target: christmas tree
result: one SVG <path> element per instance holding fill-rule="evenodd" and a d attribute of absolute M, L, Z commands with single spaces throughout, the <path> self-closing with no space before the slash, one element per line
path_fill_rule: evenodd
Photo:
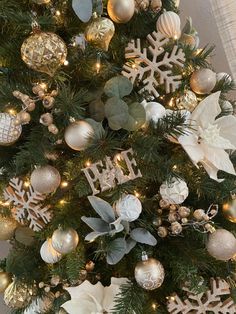
<path fill-rule="evenodd" d="M 232 78 L 227 73 L 215 73 L 210 63 L 214 47 L 201 47 L 197 31 L 192 24 L 191 18 L 180 22 L 177 0 L 1 0 L 0 5 L 0 157 L 1 177 L 0 240 L 11 241 L 10 253 L 0 264 L 0 290 L 13 314 L 55 313 L 84 314 L 101 313 L 132 314 L 173 313 L 236 313 L 235 292 L 236 224 L 235 177 L 236 121 L 234 105 L 226 95 L 235 87 Z"/>

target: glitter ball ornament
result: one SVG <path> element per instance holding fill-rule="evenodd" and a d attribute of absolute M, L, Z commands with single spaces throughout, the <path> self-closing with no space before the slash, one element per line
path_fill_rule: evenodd
<path fill-rule="evenodd" d="M 110 19 L 103 17 L 98 17 L 93 20 L 87 27 L 85 33 L 85 37 L 87 41 L 91 43 L 105 51 L 108 51 L 110 42 L 114 35 L 115 31 L 115 27 L 113 23 Z"/>
<path fill-rule="evenodd" d="M 60 253 L 55 250 L 52 246 L 52 241 L 53 240 L 49 239 L 45 241 L 41 247 L 40 252 L 41 257 L 45 263 L 52 264 L 56 263 L 61 260 L 62 256 Z"/>
<path fill-rule="evenodd" d="M 85 150 L 88 146 L 91 138 L 94 134 L 94 131 L 92 127 L 88 122 L 84 121 L 77 121 L 72 123 L 67 127 L 67 128 L 65 132 L 65 141 L 69 147 L 73 149 L 73 150 L 80 151 Z"/>
<path fill-rule="evenodd" d="M 62 254 L 67 254 L 75 250 L 79 242 L 79 237 L 77 233 L 74 229 L 70 228 L 64 230 L 61 228 L 57 228 L 59 229 L 55 230 L 52 236 L 52 247 L 58 252 Z"/>
<path fill-rule="evenodd" d="M 36 191 L 42 194 L 48 194 L 54 192 L 59 186 L 61 182 L 61 178 L 60 174 L 57 169 L 49 165 L 45 166 L 39 167 L 32 172 L 30 180 L 31 184 L 35 191 Z"/>
<path fill-rule="evenodd" d="M 228 202 L 223 205 L 223 213 L 226 219 L 233 223 L 236 223 L 236 199 L 231 200 L 233 201 Z"/>
<path fill-rule="evenodd" d="M 4 293 L 4 301 L 7 306 L 13 309 L 20 309 L 25 307 L 28 306 L 32 299 L 36 294 L 37 289 L 35 285 L 29 285 L 23 282 L 17 281 L 15 280 L 8 286 Z"/>
<path fill-rule="evenodd" d="M 172 204 L 179 204 L 183 203 L 188 196 L 189 192 L 189 190 L 185 181 L 178 179 L 173 178 L 171 182 L 165 182 L 161 185 L 160 190 L 161 198 L 171 203 Z"/>
<path fill-rule="evenodd" d="M 136 196 L 132 195 L 125 195 L 117 202 L 115 207 L 118 215 L 122 220 L 130 222 L 135 221 L 140 215 L 142 211 L 142 205 L 140 201 Z"/>
<path fill-rule="evenodd" d="M 3 293 L 11 283 L 12 281 L 12 276 L 7 272 L 0 272 L 0 293 Z"/>
<path fill-rule="evenodd" d="M 112 20 L 117 23 L 126 23 L 133 17 L 135 10 L 135 1 L 133 0 L 108 0 L 107 9 L 109 15 Z"/>
<path fill-rule="evenodd" d="M 191 77 L 190 82 L 191 89 L 196 93 L 199 94 L 209 94 L 214 88 L 216 84 L 216 73 L 211 70 L 206 68 L 202 68 L 194 72 Z"/>
<path fill-rule="evenodd" d="M 187 110 L 191 112 L 197 107 L 198 103 L 197 97 L 194 92 L 193 92 L 189 90 L 188 91 L 184 91 L 186 92 L 181 96 L 177 98 L 176 98 L 175 102 L 178 109 L 183 110 L 183 109 Z"/>
<path fill-rule="evenodd" d="M 217 229 L 216 231 L 209 235 L 208 241 L 206 246 L 208 253 L 216 259 L 218 260 L 225 261 L 229 260 L 235 256 L 236 254 L 236 239 L 232 233 L 224 229 Z"/>
<path fill-rule="evenodd" d="M 15 125 L 14 122 L 16 118 L 16 117 L 10 114 L 6 113 L 0 113 L 0 145 L 7 146 L 15 143 L 21 135 L 22 129 L 21 125 Z"/>
<path fill-rule="evenodd" d="M 10 240 L 14 235 L 14 233 L 18 225 L 18 222 L 14 219 L 11 217 L 5 217 L 0 215 L 0 239 L 1 241 L 6 240 Z"/>
<path fill-rule="evenodd" d="M 57 35 L 53 33 L 47 32 L 36 31 L 25 40 L 22 45 L 21 50 L 21 56 L 23 61 L 31 68 L 36 71 L 46 73 L 53 77 L 56 70 L 66 61 L 67 53 L 67 49 L 66 45 L 62 39 Z"/>
<path fill-rule="evenodd" d="M 146 290 L 153 290 L 159 288 L 162 284 L 164 280 L 165 274 L 164 269 L 161 263 L 157 260 L 153 258 L 148 258 L 148 257 L 145 252 L 143 252 L 142 257 L 142 261 L 138 262 L 135 268 L 135 278 L 139 286 Z"/>

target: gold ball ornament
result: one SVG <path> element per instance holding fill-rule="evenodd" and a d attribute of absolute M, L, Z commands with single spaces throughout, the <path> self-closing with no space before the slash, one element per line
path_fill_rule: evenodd
<path fill-rule="evenodd" d="M 53 76 L 56 70 L 66 61 L 67 55 L 67 48 L 64 42 L 59 36 L 54 33 L 37 31 L 28 37 L 23 43 L 21 47 L 21 56 L 23 61 L 27 64 L 29 68 L 31 68 L 36 71 L 46 73 L 51 76 Z"/>
<path fill-rule="evenodd" d="M 98 17 L 93 20 L 87 27 L 85 33 L 85 37 L 88 42 L 100 48 L 105 51 L 108 51 L 110 42 L 114 35 L 115 31 L 115 27 L 113 23 L 110 19 L 103 17 Z"/>
<path fill-rule="evenodd" d="M 216 78 L 216 73 L 211 70 L 206 68 L 202 68 L 194 72 L 191 77 L 190 82 L 191 89 L 196 93 L 199 94 L 208 94 L 213 90 L 215 86 L 217 81 Z"/>
<path fill-rule="evenodd" d="M 145 252 L 142 255 L 142 261 L 138 262 L 135 268 L 135 278 L 139 286 L 146 290 L 154 290 L 160 287 L 162 284 L 164 280 L 165 274 L 164 269 L 161 263 L 157 260 L 153 258 L 148 258 L 148 257 Z"/>
<path fill-rule="evenodd" d="M 0 272 L 0 293 L 3 293 L 6 289 L 11 283 L 12 281 L 12 277 L 9 273 L 5 272 Z"/>
<path fill-rule="evenodd" d="M 48 194 L 54 192 L 59 186 L 61 182 L 61 178 L 60 174 L 57 169 L 49 165 L 39 167 L 34 170 L 31 175 L 30 181 L 32 186 L 34 190 L 42 194 Z"/>
<path fill-rule="evenodd" d="M 62 254 L 67 254 L 75 250 L 79 242 L 79 237 L 77 233 L 74 229 L 70 228 L 64 230 L 61 228 L 57 228 L 59 229 L 55 230 L 52 236 L 52 247 L 58 252 Z"/>
<path fill-rule="evenodd" d="M 35 285 L 27 285 L 26 283 L 14 280 L 9 286 L 8 286 L 4 293 L 4 301 L 7 306 L 13 309 L 19 309 L 24 308 L 29 305 L 32 300 L 32 298 L 36 295 L 37 289 Z"/>
<path fill-rule="evenodd" d="M 14 121 L 15 123 L 16 116 L 6 113 L 0 113 L 0 145 L 5 146 L 11 145 L 15 143 L 21 135 L 22 129 L 21 125 L 15 125 Z"/>
<path fill-rule="evenodd" d="M 94 131 L 92 127 L 88 122 L 84 121 L 80 120 L 82 121 L 77 121 L 70 124 L 67 128 L 64 135 L 65 139 L 65 141 L 70 148 L 77 151 L 81 151 L 85 150 L 88 146 L 90 142 L 91 138 L 94 134 Z"/>
<path fill-rule="evenodd" d="M 234 223 L 236 223 L 236 199 L 234 199 L 230 202 L 228 202 L 223 205 L 223 213 L 226 219 L 231 222 Z"/>
<path fill-rule="evenodd" d="M 45 263 L 52 264 L 59 262 L 61 260 L 62 256 L 60 253 L 55 250 L 52 246 L 52 241 L 51 239 L 47 239 L 43 244 L 41 247 L 40 252 L 41 257 Z"/>
<path fill-rule="evenodd" d="M 0 240 L 10 240 L 14 235 L 15 231 L 18 226 L 18 222 L 13 218 L 12 217 L 8 217 L 0 216 Z"/>
<path fill-rule="evenodd" d="M 107 9 L 109 15 L 112 20 L 116 23 L 126 23 L 129 21 L 130 21 L 134 14 L 135 10 L 135 1 L 133 0 L 108 0 Z"/>
<path fill-rule="evenodd" d="M 198 104 L 198 100 L 197 97 L 194 92 L 193 92 L 189 90 L 185 91 L 183 95 L 179 97 L 175 100 L 176 105 L 178 109 L 183 110 L 183 109 L 187 110 L 191 112 L 196 108 Z"/>
<path fill-rule="evenodd" d="M 223 261 L 227 261 L 234 257 L 236 254 L 236 239 L 232 233 L 224 229 L 217 229 L 216 231 L 209 235 L 208 241 L 206 246 L 208 253 L 216 259 L 219 260 Z"/>
<path fill-rule="evenodd" d="M 158 31 L 168 38 L 172 38 L 176 40 L 180 38 L 181 34 L 181 24 L 180 17 L 175 12 L 169 11 L 167 11 L 160 15 L 160 16 L 158 19 L 156 24 L 157 30 Z"/>

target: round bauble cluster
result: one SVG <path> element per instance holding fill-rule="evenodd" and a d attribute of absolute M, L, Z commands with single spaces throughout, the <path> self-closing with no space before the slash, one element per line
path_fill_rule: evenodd
<path fill-rule="evenodd" d="M 167 201 L 172 204 L 179 204 L 183 203 L 188 196 L 189 192 L 188 186 L 187 186 L 186 182 L 180 179 L 173 178 L 170 182 L 167 182 L 167 181 L 162 184 L 160 188 L 160 192 L 162 199 Z"/>
<path fill-rule="evenodd" d="M 130 222 L 134 221 L 138 219 L 142 211 L 142 205 L 140 201 L 136 196 L 132 195 L 125 195 L 120 199 L 118 200 L 115 207 L 116 209 L 117 214 L 122 220 Z"/>
<path fill-rule="evenodd" d="M 60 174 L 57 169 L 49 165 L 45 166 L 39 167 L 32 172 L 30 180 L 31 184 L 35 191 L 36 191 L 42 194 L 48 194 L 54 192 L 59 186 L 61 182 L 61 178 Z"/>
<path fill-rule="evenodd" d="M 211 70 L 207 68 L 201 68 L 193 73 L 190 80 L 190 84 L 191 88 L 195 93 L 200 94 L 209 94 L 214 88 L 216 84 L 216 73 Z"/>

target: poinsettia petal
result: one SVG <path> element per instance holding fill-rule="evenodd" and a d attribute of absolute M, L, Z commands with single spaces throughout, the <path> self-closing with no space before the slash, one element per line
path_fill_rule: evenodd
<path fill-rule="evenodd" d="M 228 115 L 230 116 L 225 116 L 218 119 L 214 122 L 216 123 L 220 130 L 220 136 L 229 140 L 232 145 L 234 145 L 234 148 L 236 148 L 236 117 L 232 115 Z"/>
<path fill-rule="evenodd" d="M 218 168 L 215 167 L 212 163 L 207 160 L 205 160 L 201 162 L 204 168 L 208 174 L 210 178 L 220 183 L 221 182 L 225 180 L 223 179 L 218 179 L 217 175 L 218 173 Z"/>
<path fill-rule="evenodd" d="M 178 140 L 180 144 L 181 144 L 183 148 L 189 156 L 193 162 L 194 163 L 196 164 L 204 158 L 204 153 L 201 147 L 197 142 L 198 138 L 196 134 L 191 133 L 187 135 L 180 136 Z"/>
<path fill-rule="evenodd" d="M 213 124 L 217 116 L 221 113 L 221 109 L 219 103 L 220 92 L 216 92 L 207 97 L 202 101 L 199 104 L 192 113 L 191 118 L 191 119 L 197 123 L 197 125 L 201 126 L 201 128 L 206 129 L 209 124 Z"/>
<path fill-rule="evenodd" d="M 96 304 L 91 300 L 81 299 L 73 299 L 63 304 L 62 307 L 63 308 L 67 311 L 68 314 L 82 314 L 95 313 L 99 313 L 97 310 Z"/>

